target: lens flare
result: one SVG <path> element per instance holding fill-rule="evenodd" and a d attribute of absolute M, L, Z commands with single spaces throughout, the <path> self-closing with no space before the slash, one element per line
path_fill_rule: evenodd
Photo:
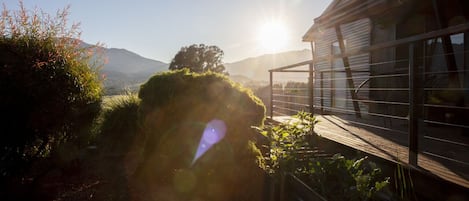
<path fill-rule="evenodd" d="M 203 132 L 203 134 L 198 147 L 196 153 L 192 162 L 192 165 L 207 151 L 215 144 L 217 143 L 224 138 L 226 131 L 226 126 L 224 122 L 224 121 L 216 119 L 212 120 L 212 121 L 208 122 Z"/>

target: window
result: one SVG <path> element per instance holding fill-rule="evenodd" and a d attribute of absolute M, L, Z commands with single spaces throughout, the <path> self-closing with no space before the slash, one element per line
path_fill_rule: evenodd
<path fill-rule="evenodd" d="M 344 70 L 344 66 L 342 58 L 337 57 L 332 59 L 331 71 L 332 87 L 333 88 L 331 92 L 332 104 L 333 107 L 342 108 L 346 108 L 347 89 L 346 82 L 346 78 L 345 80 L 346 75 Z M 341 51 L 340 46 L 338 41 L 331 43 L 331 53 L 336 56 L 341 54 Z M 346 42 L 344 39 L 344 44 L 345 46 Z"/>
<path fill-rule="evenodd" d="M 333 42 L 331 46 L 332 55 L 340 55 L 341 53 L 341 51 L 340 46 L 338 41 L 334 42 Z M 346 40 L 344 40 L 344 46 L 346 46 Z"/>

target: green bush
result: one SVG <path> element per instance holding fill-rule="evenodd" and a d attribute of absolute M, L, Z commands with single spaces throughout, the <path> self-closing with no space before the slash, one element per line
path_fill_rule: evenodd
<path fill-rule="evenodd" d="M 306 171 L 306 182 L 310 184 L 312 188 L 329 200 L 350 200 L 359 201 L 372 200 L 376 199 L 376 192 L 383 190 L 387 186 L 389 185 L 389 177 L 384 179 L 381 175 L 381 169 L 374 163 L 366 160 L 366 157 L 355 160 L 347 159 L 339 154 L 335 154 L 331 159 L 322 159 L 311 161 Z"/>
<path fill-rule="evenodd" d="M 98 144 L 98 148 L 103 150 L 107 153 L 114 154 L 124 154 L 129 151 L 130 147 L 140 132 L 140 128 L 137 121 L 139 105 L 140 101 L 136 94 L 129 94 L 127 95 L 122 95 L 110 97 L 104 100 L 99 131 L 97 138 Z"/>
<path fill-rule="evenodd" d="M 13 170 L 20 170 L 34 159 L 47 156 L 54 152 L 60 143 L 74 139 L 81 144 L 86 143 L 89 134 L 87 130 L 100 108 L 101 94 L 101 84 L 97 75 L 97 66 L 90 66 L 93 48 L 82 48 L 78 39 L 79 35 L 75 24 L 70 27 L 66 24 L 67 8 L 58 14 L 55 18 L 42 12 L 26 10 L 20 1 L 20 11 L 10 11 L 4 8 L 2 17 L 0 21 L 0 109 L 1 113 L 0 126 L 2 134 L 0 154 L 1 161 L 0 174 L 7 175 Z"/>
<path fill-rule="evenodd" d="M 214 73 L 197 74 L 184 70 L 161 73 L 154 76 L 141 87 L 139 94 L 141 100 L 139 115 L 147 139 L 144 154 L 144 160 L 137 173 L 140 178 L 146 181 L 147 186 L 152 186 L 156 189 L 165 190 L 165 192 L 154 192 L 160 195 L 178 195 L 179 197 L 170 199 L 184 199 L 184 196 L 205 198 L 209 200 L 255 200 L 254 196 L 260 195 L 259 185 L 263 182 L 259 178 L 263 173 L 256 167 L 255 156 L 249 151 L 248 142 L 256 137 L 256 133 L 251 129 L 251 125 L 261 125 L 264 119 L 265 108 L 258 98 L 254 97 L 251 92 L 228 80 L 225 76 Z M 227 132 L 223 139 L 212 147 L 198 160 L 194 159 L 198 146 L 207 123 L 213 120 L 220 120 L 225 123 Z"/>
<path fill-rule="evenodd" d="M 304 148 L 310 146 L 308 141 L 313 135 L 312 131 L 317 121 L 315 118 L 310 116 L 311 113 L 301 112 L 293 116 L 294 118 L 286 122 L 275 125 L 266 125 L 262 127 L 256 127 L 259 133 L 267 138 L 268 144 L 263 146 L 268 147 L 268 150 L 264 150 L 264 154 L 257 147 L 253 147 L 257 150 L 259 166 L 268 173 L 277 177 L 284 172 L 299 173 L 305 169 L 307 163 L 303 158 L 299 158 L 299 152 L 304 151 Z M 252 144 L 252 145 L 256 146 L 258 145 Z"/>

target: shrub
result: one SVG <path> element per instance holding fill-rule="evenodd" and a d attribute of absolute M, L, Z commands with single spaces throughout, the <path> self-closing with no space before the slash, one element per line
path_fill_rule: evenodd
<path fill-rule="evenodd" d="M 258 151 L 258 162 L 261 168 L 265 170 L 267 173 L 278 176 L 280 174 L 285 172 L 298 173 L 304 170 L 306 166 L 304 159 L 298 157 L 298 153 L 304 150 L 304 148 L 309 146 L 308 140 L 313 134 L 312 132 L 317 120 L 308 113 L 304 112 L 301 112 L 293 116 L 295 118 L 289 121 L 276 125 L 267 125 L 263 127 L 257 127 L 258 132 L 267 138 L 267 145 L 263 145 L 269 149 L 264 151 L 264 153 Z"/>
<path fill-rule="evenodd" d="M 103 104 L 103 110 L 100 118 L 102 119 L 100 125 L 99 134 L 97 137 L 98 145 L 99 149 L 104 149 L 106 153 L 119 154 L 124 154 L 128 151 L 133 142 L 140 132 L 137 120 L 140 100 L 135 94 L 114 96 L 107 99 L 106 98 Z"/>
<path fill-rule="evenodd" d="M 156 185 L 159 190 L 156 194 L 163 195 L 177 195 L 182 197 L 170 199 L 182 199 L 186 196 L 194 197 L 200 197 L 210 200 L 255 200 L 254 195 L 259 195 L 261 180 L 257 178 L 263 173 L 256 167 L 254 155 L 248 150 L 248 141 L 254 139 L 256 134 L 251 128 L 252 125 L 261 125 L 264 119 L 265 107 L 251 92 L 228 80 L 225 76 L 214 73 L 197 74 L 184 70 L 163 73 L 154 76 L 141 87 L 139 94 L 141 101 L 139 114 L 147 140 L 144 153 L 144 160 L 137 175 L 145 180 L 148 186 Z M 215 144 L 199 159 L 195 161 L 195 155 L 204 130 L 212 122 L 223 122 L 226 126 L 226 134 L 222 140 Z"/>
<path fill-rule="evenodd" d="M 0 142 L 0 156 L 1 160 L 0 174 L 7 175 L 13 170 L 20 170 L 34 159 L 47 156 L 54 152 L 60 143 L 73 139 L 78 140 L 84 139 L 79 143 L 85 143 L 88 138 L 88 129 L 100 107 L 101 93 L 101 84 L 97 75 L 97 66 L 90 66 L 93 48 L 80 48 L 79 33 L 75 24 L 68 28 L 67 21 L 67 8 L 58 13 L 56 17 L 52 17 L 42 12 L 26 10 L 20 1 L 20 11 L 10 11 L 4 8 L 0 22 L 0 92 L 2 97 L 0 102 L 2 138 Z"/>
<path fill-rule="evenodd" d="M 329 200 L 354 200 L 359 201 L 368 200 L 372 200 L 376 198 L 375 194 L 389 185 L 389 178 L 382 178 L 381 171 L 374 162 L 367 161 L 367 156 L 356 160 L 348 159 L 339 154 L 335 154 L 331 159 L 321 159 L 310 162 L 307 170 L 305 171 L 307 180 L 306 181 L 318 192 Z"/>

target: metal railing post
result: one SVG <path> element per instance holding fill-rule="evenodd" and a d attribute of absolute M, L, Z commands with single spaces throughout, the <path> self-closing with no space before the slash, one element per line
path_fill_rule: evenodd
<path fill-rule="evenodd" d="M 463 88 L 468 89 L 469 87 L 469 31 L 465 31 L 467 32 L 464 32 L 464 71 L 465 71 L 463 75 L 464 75 L 463 80 Z M 467 93 L 464 93 L 464 106 L 467 107 L 469 106 L 469 92 L 465 92 Z M 465 115 L 466 120 L 467 119 L 469 118 L 469 114 L 467 112 Z M 469 129 L 466 129 L 465 132 L 469 133 Z"/>
<path fill-rule="evenodd" d="M 309 68 L 309 77 L 308 82 L 309 100 L 309 109 L 312 116 L 314 116 L 314 64 L 312 63 L 310 63 Z"/>
<path fill-rule="evenodd" d="M 418 166 L 418 146 L 419 124 L 419 119 L 420 109 L 421 105 L 420 105 L 422 98 L 419 92 L 419 87 L 420 81 L 419 77 L 418 66 L 416 66 L 415 45 L 414 43 L 409 43 L 409 64 L 408 68 L 409 72 L 409 124 L 408 128 L 409 134 L 409 145 L 408 149 L 409 155 L 409 164 L 414 166 Z"/>
<path fill-rule="evenodd" d="M 273 119 L 273 93 L 274 95 L 273 88 L 273 71 L 269 71 L 270 75 L 270 107 L 269 105 L 270 109 L 270 118 Z"/>
<path fill-rule="evenodd" d="M 321 114 L 324 114 L 324 89 L 323 91 L 324 85 L 324 77 L 323 72 L 320 72 L 320 98 L 321 96 L 320 102 L 321 110 Z"/>

